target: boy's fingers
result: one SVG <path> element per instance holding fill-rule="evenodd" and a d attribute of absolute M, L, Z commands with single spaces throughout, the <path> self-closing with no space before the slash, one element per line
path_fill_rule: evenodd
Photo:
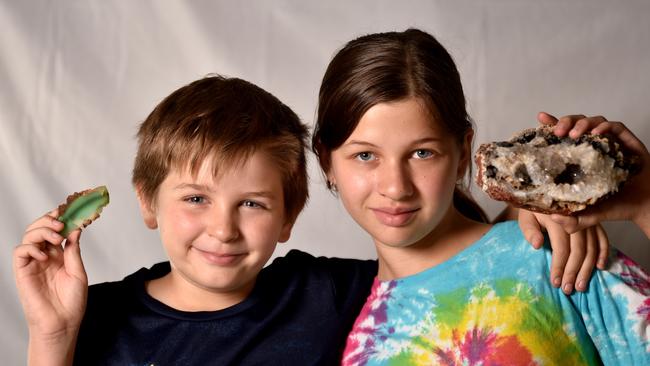
<path fill-rule="evenodd" d="M 529 243 L 536 249 L 538 249 L 542 247 L 544 239 L 539 223 L 534 214 L 526 210 L 520 209 L 518 222 L 521 230 L 524 236 Z"/>
<path fill-rule="evenodd" d="M 28 231 L 25 233 L 22 239 L 22 244 L 30 244 L 41 245 L 41 246 L 45 243 L 50 243 L 56 245 L 60 245 L 64 239 L 59 233 L 52 229 L 47 227 L 39 227 Z"/>
<path fill-rule="evenodd" d="M 570 245 L 569 236 L 564 233 L 560 230 L 547 230 L 552 248 L 551 271 L 551 282 L 554 287 L 560 287 L 563 282 L 563 275 L 569 256 L 569 251 Z"/>
<path fill-rule="evenodd" d="M 80 246 L 79 239 L 81 230 L 75 230 L 69 235 L 65 245 L 64 254 L 64 261 L 67 272 L 72 275 L 86 282 L 87 278 L 80 251 Z"/>
<path fill-rule="evenodd" d="M 607 260 L 609 256 L 609 247 L 610 245 L 607 234 L 603 227 L 600 224 L 595 227 L 598 242 L 599 252 L 598 251 L 597 267 L 601 270 L 606 269 L 607 265 Z"/>
<path fill-rule="evenodd" d="M 43 251 L 37 245 L 27 244 L 22 244 L 17 246 L 14 250 L 13 261 L 15 270 L 22 268 L 26 266 L 34 259 L 39 261 L 43 261 L 48 258 L 47 254 Z"/>
<path fill-rule="evenodd" d="M 589 209 L 580 214 L 577 216 L 567 216 L 556 214 L 551 214 L 551 220 L 560 225 L 567 233 L 572 234 L 598 224 L 601 221 L 596 214 L 589 213 Z M 607 218 L 601 218 L 604 220 Z"/>
<path fill-rule="evenodd" d="M 26 231 L 33 230 L 40 227 L 48 227 L 57 232 L 63 229 L 64 224 L 56 219 L 58 216 L 58 209 L 56 209 L 40 217 L 29 225 L 26 229 Z"/>
<path fill-rule="evenodd" d="M 585 234 L 584 230 L 570 235 L 569 240 L 571 250 L 565 266 L 562 281 L 562 291 L 568 295 L 572 293 L 576 282 L 577 275 L 584 261 L 586 252 L 585 248 L 587 244 L 586 234 Z"/>
<path fill-rule="evenodd" d="M 598 250 L 599 246 L 598 239 L 599 241 L 595 226 L 590 228 L 586 229 L 586 251 L 583 263 L 577 276 L 575 287 L 577 291 L 585 291 L 587 288 L 595 265 L 597 261 Z"/>

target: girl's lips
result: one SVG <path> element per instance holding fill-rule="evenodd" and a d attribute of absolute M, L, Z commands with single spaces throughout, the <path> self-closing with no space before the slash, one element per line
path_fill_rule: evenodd
<path fill-rule="evenodd" d="M 217 265 L 224 266 L 234 265 L 244 258 L 245 253 L 222 254 L 196 249 L 203 257 L 208 263 Z"/>
<path fill-rule="evenodd" d="M 380 208 L 378 209 L 371 209 L 379 221 L 383 224 L 387 226 L 395 227 L 399 227 L 407 225 L 415 215 L 418 209 L 397 210 L 393 209 L 386 209 Z"/>

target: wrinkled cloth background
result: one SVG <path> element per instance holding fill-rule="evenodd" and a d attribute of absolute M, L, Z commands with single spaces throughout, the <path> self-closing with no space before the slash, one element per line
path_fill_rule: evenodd
<path fill-rule="evenodd" d="M 11 262 L 12 251 L 30 222 L 58 205 L 71 192 L 104 184 L 109 187 L 112 201 L 99 220 L 82 236 L 82 251 L 91 283 L 119 279 L 139 268 L 166 259 L 156 234 L 143 226 L 130 180 L 138 125 L 161 99 L 180 86 L 213 72 L 247 79 L 275 94 L 311 125 L 314 117 L 319 83 L 330 57 L 347 41 L 364 33 L 419 27 L 437 36 L 455 58 L 462 76 L 470 112 L 477 124 L 476 143 L 507 138 L 517 130 L 536 125 L 536 112 L 543 110 L 558 115 L 576 113 L 601 114 L 612 120 L 624 120 L 645 143 L 650 145 L 650 3 L 644 0 L 615 2 L 602 0 L 549 1 L 479 0 L 443 1 L 276 1 L 71 1 L 1 0 L 0 7 L 0 200 L 1 284 L 4 294 L 0 300 L 0 352 L 6 365 L 25 364 L 27 332 L 14 285 Z M 311 202 L 299 219 L 290 242 L 278 246 L 277 256 L 295 247 L 318 255 L 365 258 L 375 257 L 371 239 L 350 220 L 337 199 L 326 191 L 323 178 L 311 159 Z M 650 269 L 650 242 L 630 223 L 606 224 L 612 242 Z M 477 198 L 493 217 L 504 207 L 474 189 Z"/>

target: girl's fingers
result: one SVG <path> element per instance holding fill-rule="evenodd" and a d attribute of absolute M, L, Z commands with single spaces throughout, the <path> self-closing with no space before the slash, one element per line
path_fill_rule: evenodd
<path fill-rule="evenodd" d="M 554 129 L 555 136 L 561 137 L 566 136 L 573 127 L 576 121 L 586 118 L 584 115 L 567 115 L 569 116 L 564 116 L 559 119 Z"/>
<path fill-rule="evenodd" d="M 593 134 L 603 134 L 608 133 L 613 135 L 629 150 L 642 156 L 648 154 L 648 150 L 638 138 L 621 122 L 606 122 L 594 127 L 591 132 Z"/>
<path fill-rule="evenodd" d="M 558 119 L 552 115 L 545 112 L 539 112 L 537 118 L 540 123 L 546 125 L 555 125 L 558 121 Z"/>
<path fill-rule="evenodd" d="M 586 251 L 583 263 L 578 273 L 575 287 L 577 291 L 584 291 L 587 289 L 591 276 L 593 270 L 597 260 L 599 245 L 598 241 L 599 239 L 596 231 L 596 227 L 591 227 L 585 230 L 586 244 Z"/>
<path fill-rule="evenodd" d="M 593 117 L 589 117 L 580 119 L 576 121 L 574 125 L 569 132 L 569 137 L 573 139 L 577 139 L 584 134 L 590 132 L 594 128 L 599 125 L 608 121 L 602 116 L 595 116 Z"/>

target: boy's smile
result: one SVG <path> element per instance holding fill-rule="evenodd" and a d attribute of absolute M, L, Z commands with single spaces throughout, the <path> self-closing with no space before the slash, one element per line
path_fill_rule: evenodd
<path fill-rule="evenodd" d="M 147 289 L 153 297 L 179 310 L 194 311 L 214 310 L 227 307 L 242 301 L 252 290 L 257 275 L 271 256 L 277 243 L 288 240 L 292 224 L 286 222 L 282 181 L 280 174 L 263 150 L 259 149 L 244 162 L 220 169 L 215 177 L 210 157 L 206 159 L 195 177 L 187 170 L 172 169 L 160 186 L 155 201 L 152 205 L 142 204 L 143 215 L 148 226 L 152 228 L 158 227 L 163 245 L 171 262 L 172 270 L 167 276 L 150 282 Z"/>

